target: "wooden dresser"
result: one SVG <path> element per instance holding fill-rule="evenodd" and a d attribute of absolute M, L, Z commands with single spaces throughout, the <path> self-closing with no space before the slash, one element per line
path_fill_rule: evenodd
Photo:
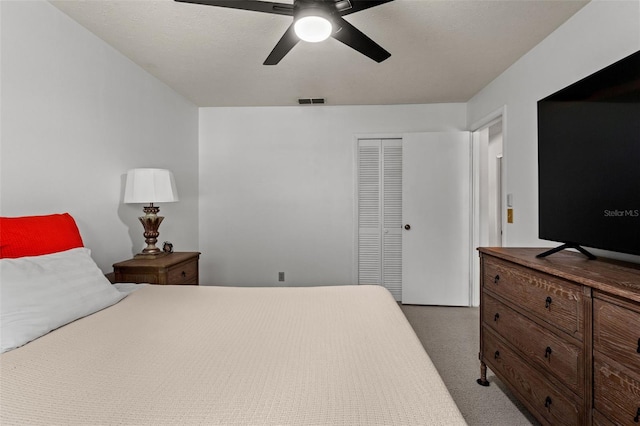
<path fill-rule="evenodd" d="M 135 258 L 114 264 L 114 281 L 122 283 L 128 282 L 139 283 L 147 283 L 165 285 L 199 285 L 199 269 L 198 264 L 200 252 L 176 252 L 150 259 L 140 258 Z"/>
<path fill-rule="evenodd" d="M 481 266 L 480 344 L 481 376 L 477 383 L 488 385 L 486 378 L 487 366 L 501 379 L 543 425 L 640 425 L 640 265 L 606 260 L 589 260 L 583 255 L 564 251 L 539 260 L 534 256 L 546 250 L 539 248 L 480 248 Z"/>

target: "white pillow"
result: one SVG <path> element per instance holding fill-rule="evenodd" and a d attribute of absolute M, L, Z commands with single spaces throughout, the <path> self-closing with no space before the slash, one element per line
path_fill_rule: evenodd
<path fill-rule="evenodd" d="M 19 347 L 61 326 L 105 308 L 121 300 L 125 295 L 113 287 L 93 260 L 88 248 L 76 248 L 69 250 L 47 255 L 7 259 L 0 259 L 0 353 Z"/>

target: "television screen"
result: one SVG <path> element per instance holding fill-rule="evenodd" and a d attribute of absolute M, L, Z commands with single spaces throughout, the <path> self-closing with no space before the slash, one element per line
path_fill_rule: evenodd
<path fill-rule="evenodd" d="M 639 51 L 588 77 L 538 102 L 539 234 L 540 238 L 574 246 L 583 246 L 640 255 L 640 55 Z"/>

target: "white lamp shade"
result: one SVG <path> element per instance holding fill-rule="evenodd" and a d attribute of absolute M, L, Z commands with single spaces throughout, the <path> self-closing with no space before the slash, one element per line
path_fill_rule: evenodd
<path fill-rule="evenodd" d="M 320 42 L 325 40 L 330 36 L 333 29 L 330 21 L 322 16 L 304 16 L 297 19 L 294 25 L 294 30 L 296 34 L 301 40 L 309 42 Z"/>
<path fill-rule="evenodd" d="M 177 191 L 174 177 L 171 171 L 164 169 L 146 168 L 131 169 L 127 173 L 124 198 L 124 203 L 140 203 L 173 202 L 178 201 Z"/>

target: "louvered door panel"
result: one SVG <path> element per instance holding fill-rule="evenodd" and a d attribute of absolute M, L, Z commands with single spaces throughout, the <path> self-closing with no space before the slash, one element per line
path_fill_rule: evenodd
<path fill-rule="evenodd" d="M 402 235 L 399 233 L 385 233 L 383 236 L 383 285 L 389 290 L 396 300 L 401 300 L 402 292 Z"/>
<path fill-rule="evenodd" d="M 402 225 L 402 148 L 400 140 L 391 140 L 389 141 L 383 141 L 383 190 L 383 225 L 385 229 L 400 229 Z"/>
<path fill-rule="evenodd" d="M 387 140 L 358 140 L 358 149 L 358 280 L 359 284 L 377 284 L 385 286 L 398 301 L 402 293 L 402 143 L 400 139 Z"/>
<path fill-rule="evenodd" d="M 359 224 L 358 245 L 358 284 L 382 284 L 382 270 L 381 266 L 382 252 L 380 242 L 381 235 L 380 222 L 381 210 L 380 183 L 381 177 L 380 164 L 381 158 L 379 141 L 366 140 L 359 143 L 358 150 L 358 220 Z"/>
<path fill-rule="evenodd" d="M 383 157 L 382 161 L 383 177 L 382 187 L 383 191 L 382 196 L 383 210 L 382 214 L 383 236 L 382 242 L 383 262 L 383 284 L 392 294 L 396 300 L 401 300 L 402 292 L 402 175 L 402 140 L 382 140 Z"/>
<path fill-rule="evenodd" d="M 359 247 L 358 255 L 359 273 L 359 284 L 369 284 L 382 285 L 381 273 L 381 253 L 380 236 L 379 232 L 370 233 L 365 230 L 360 230 L 358 241 Z"/>
<path fill-rule="evenodd" d="M 379 228 L 380 224 L 380 153 L 379 146 L 372 146 L 368 145 L 359 146 L 358 196 L 358 216 L 360 228 Z"/>

